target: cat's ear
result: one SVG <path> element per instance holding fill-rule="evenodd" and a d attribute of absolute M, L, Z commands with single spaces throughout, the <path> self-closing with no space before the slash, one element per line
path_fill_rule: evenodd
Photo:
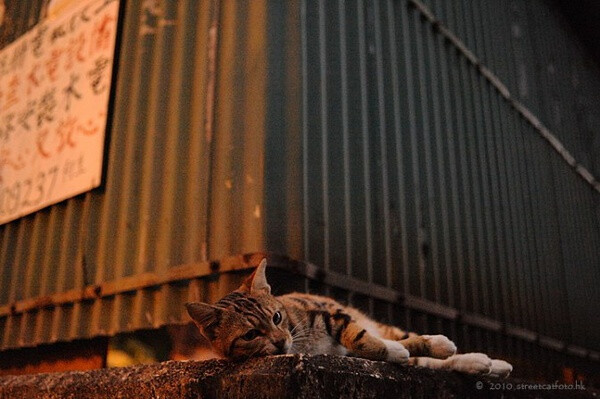
<path fill-rule="evenodd" d="M 188 313 L 203 335 L 210 340 L 214 340 L 214 334 L 215 330 L 219 325 L 222 318 L 223 310 L 214 306 L 205 303 L 197 302 L 185 303 Z"/>
<path fill-rule="evenodd" d="M 267 283 L 265 269 L 266 271 L 267 261 L 265 257 L 261 262 L 255 270 L 252 275 L 247 278 L 242 285 L 239 290 L 243 292 L 248 292 L 252 294 L 270 294 L 271 288 L 269 284 Z"/>

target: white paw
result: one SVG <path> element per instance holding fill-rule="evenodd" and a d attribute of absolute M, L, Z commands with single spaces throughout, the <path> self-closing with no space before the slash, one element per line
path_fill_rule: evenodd
<path fill-rule="evenodd" d="M 504 360 L 496 359 L 492 359 L 490 375 L 494 377 L 505 378 L 509 376 L 513 369 L 512 365 Z"/>
<path fill-rule="evenodd" d="M 492 365 L 492 360 L 486 355 L 482 353 L 470 353 L 466 354 L 461 354 L 452 356 L 448 359 L 451 363 L 451 369 L 462 373 L 478 375 L 485 375 L 490 373 Z"/>
<path fill-rule="evenodd" d="M 430 356 L 436 358 L 444 359 L 455 354 L 457 349 L 455 344 L 449 339 L 443 335 L 423 335 L 422 337 L 427 340 L 429 346 Z"/>
<path fill-rule="evenodd" d="M 387 340 L 383 339 L 387 349 L 387 361 L 397 363 L 407 363 L 410 355 L 407 349 L 403 345 L 396 341 L 391 340 Z"/>

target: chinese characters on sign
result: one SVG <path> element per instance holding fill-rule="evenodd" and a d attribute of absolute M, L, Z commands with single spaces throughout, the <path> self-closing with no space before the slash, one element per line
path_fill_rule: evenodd
<path fill-rule="evenodd" d="M 104 144 L 117 24 L 119 2 L 115 0 L 90 0 L 72 2 L 76 4 L 61 14 L 43 22 L 0 51 L 0 225 L 96 187 L 100 185 Z"/>

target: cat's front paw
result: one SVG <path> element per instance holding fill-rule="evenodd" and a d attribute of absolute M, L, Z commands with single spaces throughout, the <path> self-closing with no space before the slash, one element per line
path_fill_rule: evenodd
<path fill-rule="evenodd" d="M 454 355 L 448 359 L 451 363 L 451 369 L 463 373 L 477 375 L 486 375 L 490 373 L 492 366 L 492 360 L 486 355 L 482 353 L 468 353 L 466 354 Z"/>
<path fill-rule="evenodd" d="M 457 349 L 455 344 L 449 339 L 443 335 L 425 335 L 421 336 L 426 340 L 429 348 L 429 354 L 431 357 L 443 359 L 447 358 L 455 354 Z"/>
<path fill-rule="evenodd" d="M 513 369 L 512 365 L 504 360 L 496 359 L 492 359 L 491 369 L 490 376 L 501 378 L 505 378 L 509 376 Z"/>
<path fill-rule="evenodd" d="M 383 340 L 386 346 L 387 350 L 387 356 L 386 360 L 390 362 L 399 363 L 403 364 L 407 363 L 410 355 L 407 349 L 403 345 L 396 341 L 388 340 Z"/>

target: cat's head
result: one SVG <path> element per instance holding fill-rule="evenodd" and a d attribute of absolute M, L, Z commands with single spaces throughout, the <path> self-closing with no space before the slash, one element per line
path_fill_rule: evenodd
<path fill-rule="evenodd" d="M 291 347 L 292 339 L 289 329 L 289 320 L 284 308 L 280 302 L 273 296 L 265 275 L 266 259 L 263 260 L 252 275 L 247 278 L 239 288 L 226 296 L 213 305 L 196 302 L 186 304 L 187 311 L 201 332 L 211 343 L 214 350 L 224 357 L 233 358 L 246 358 L 257 356 L 288 353 Z"/>

